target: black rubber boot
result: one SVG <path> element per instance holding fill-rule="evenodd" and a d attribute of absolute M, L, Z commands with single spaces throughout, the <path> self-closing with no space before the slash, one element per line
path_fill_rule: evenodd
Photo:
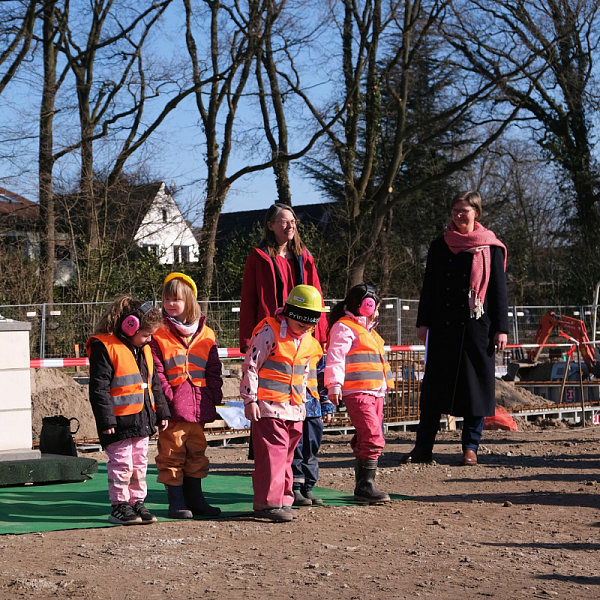
<path fill-rule="evenodd" d="M 183 486 L 169 485 L 165 485 L 169 504 L 168 517 L 174 519 L 189 519 L 193 518 L 193 514 L 187 507 L 184 499 Z"/>
<path fill-rule="evenodd" d="M 390 498 L 388 494 L 380 491 L 375 487 L 374 483 L 377 467 L 377 459 L 364 459 L 356 458 L 355 472 L 356 486 L 354 492 L 354 499 L 358 501 L 371 503 L 372 504 L 389 502 Z"/>
<path fill-rule="evenodd" d="M 312 506 L 312 501 L 303 495 L 300 488 L 293 488 L 294 497 L 293 506 Z"/>
<path fill-rule="evenodd" d="M 320 498 L 316 497 L 312 491 L 312 488 L 306 487 L 306 486 L 300 489 L 303 496 L 311 501 L 312 505 L 322 505 L 324 501 Z"/>
<path fill-rule="evenodd" d="M 219 516 L 221 512 L 221 508 L 210 506 L 203 494 L 202 487 L 202 478 L 183 477 L 183 491 L 186 505 L 192 512 L 194 516 L 205 516 L 214 517 Z"/>

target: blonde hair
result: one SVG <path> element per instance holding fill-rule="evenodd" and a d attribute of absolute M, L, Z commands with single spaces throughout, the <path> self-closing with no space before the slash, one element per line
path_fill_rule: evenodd
<path fill-rule="evenodd" d="M 481 218 L 482 212 L 482 200 L 479 192 L 475 191 L 466 191 L 468 192 L 457 193 L 453 198 L 451 202 L 451 209 L 458 203 L 463 201 L 467 201 L 469 205 L 477 211 L 477 219 Z"/>
<path fill-rule="evenodd" d="M 125 335 L 121 330 L 121 324 L 127 316 L 134 314 L 140 319 L 140 329 L 155 330 L 162 324 L 162 314 L 158 308 L 153 308 L 144 314 L 135 314 L 145 302 L 133 299 L 131 296 L 124 295 L 117 298 L 109 308 L 95 328 L 93 335 L 106 334 L 120 334 Z"/>
<path fill-rule="evenodd" d="M 190 324 L 198 321 L 202 314 L 193 290 L 191 286 L 181 279 L 177 278 L 173 278 L 163 287 L 162 294 L 163 305 L 167 297 L 171 297 L 184 300 L 184 316 L 183 323 Z M 163 316 L 167 316 L 163 306 L 162 312 Z"/>
<path fill-rule="evenodd" d="M 284 210 L 291 212 L 297 225 L 298 219 L 292 207 L 282 203 L 274 203 L 268 210 L 265 217 L 263 240 L 268 253 L 272 258 L 277 256 L 279 247 L 274 232 L 268 226 L 269 223 L 274 223 L 279 214 Z M 297 228 L 296 228 L 293 239 L 288 242 L 288 249 L 296 256 L 300 256 L 305 246 L 301 240 Z"/>

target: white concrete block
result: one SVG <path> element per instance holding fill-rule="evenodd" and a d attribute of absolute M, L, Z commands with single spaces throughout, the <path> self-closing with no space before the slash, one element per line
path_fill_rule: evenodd
<path fill-rule="evenodd" d="M 0 370 L 6 370 L 18 368 L 29 368 L 30 364 L 29 335 L 29 331 L 2 331 L 0 335 Z"/>
<path fill-rule="evenodd" d="M 6 371 L 0 370 L 0 416 L 4 411 L 12 409 L 31 409 L 31 387 L 30 369 L 28 369 Z"/>
<path fill-rule="evenodd" d="M 20 411 L 13 411 L 0 413 L 0 451 L 5 450 L 32 449 L 32 425 L 31 410 L 22 410 Z"/>

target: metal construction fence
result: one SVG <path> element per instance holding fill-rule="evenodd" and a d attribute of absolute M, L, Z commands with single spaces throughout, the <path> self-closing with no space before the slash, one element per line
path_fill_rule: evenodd
<path fill-rule="evenodd" d="M 54 304 L 14 305 L 0 305 L 0 318 L 30 322 L 32 327 L 30 336 L 31 358 L 57 358 L 74 357 L 77 344 L 83 356 L 85 343 L 110 303 L 58 303 Z M 550 312 L 567 315 L 583 320 L 592 339 L 592 305 L 580 306 L 511 306 L 508 313 L 509 321 L 509 343 L 515 344 L 532 342 L 543 314 Z M 381 302 L 378 331 L 388 345 L 407 345 L 420 343 L 416 336 L 416 324 L 418 300 L 394 298 L 386 298 Z M 220 348 L 237 348 L 239 344 L 238 334 L 240 301 L 212 301 L 207 303 L 207 324 L 215 330 Z M 548 342 L 562 341 L 555 331 Z M 333 306 L 337 300 L 326 300 L 326 306 Z"/>

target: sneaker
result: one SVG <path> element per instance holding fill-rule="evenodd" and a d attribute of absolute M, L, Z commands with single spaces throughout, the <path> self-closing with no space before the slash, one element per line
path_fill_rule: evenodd
<path fill-rule="evenodd" d="M 157 520 L 156 516 L 151 513 L 145 506 L 143 501 L 139 500 L 133 505 L 133 509 L 138 516 L 140 517 L 143 524 L 147 524 L 156 522 Z"/>
<path fill-rule="evenodd" d="M 288 522 L 293 520 L 293 517 L 288 511 L 281 508 L 271 508 L 273 509 L 254 510 L 254 516 L 258 518 L 262 518 L 270 520 L 276 522 Z"/>
<path fill-rule="evenodd" d="M 109 523 L 124 525 L 133 525 L 142 523 L 141 517 L 137 514 L 132 506 L 127 503 L 121 503 L 113 506 L 111 514 L 108 518 Z"/>

